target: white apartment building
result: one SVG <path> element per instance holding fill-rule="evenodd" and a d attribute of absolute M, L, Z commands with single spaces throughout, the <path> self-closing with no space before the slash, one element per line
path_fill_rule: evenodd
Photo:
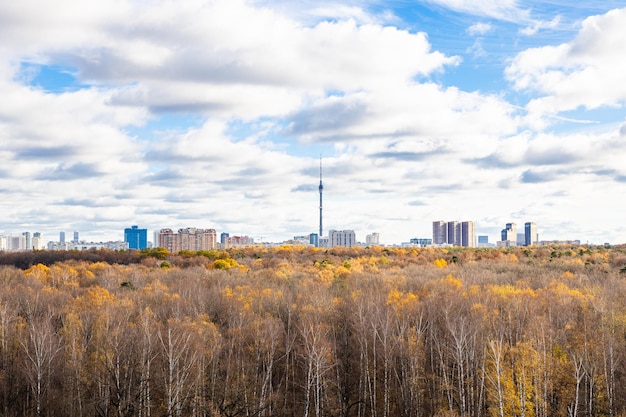
<path fill-rule="evenodd" d="M 337 246 L 350 247 L 356 245 L 356 236 L 354 230 L 344 230 L 340 231 L 334 230 L 330 230 L 328 240 L 328 246 L 333 247 Z"/>

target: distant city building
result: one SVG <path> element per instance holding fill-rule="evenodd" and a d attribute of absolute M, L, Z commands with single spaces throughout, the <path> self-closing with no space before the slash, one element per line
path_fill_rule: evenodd
<path fill-rule="evenodd" d="M 542 241 L 537 242 L 540 246 L 559 245 L 580 245 L 582 241 L 578 240 L 546 240 Z"/>
<path fill-rule="evenodd" d="M 435 221 L 433 224 L 433 245 L 448 245 L 472 247 L 476 246 L 475 227 L 473 221 L 465 221 L 461 222 L 457 221 L 452 221 L 448 222 L 442 221 Z"/>
<path fill-rule="evenodd" d="M 29 232 L 23 232 L 22 235 L 23 236 L 25 241 L 24 244 L 24 250 L 32 250 L 31 241 L 31 233 Z"/>
<path fill-rule="evenodd" d="M 47 247 L 48 250 L 76 250 L 80 251 L 89 250 L 97 250 L 104 249 L 115 250 L 119 251 L 128 249 L 128 243 L 121 241 L 97 242 L 92 242 L 81 241 L 77 242 L 48 242 Z"/>
<path fill-rule="evenodd" d="M 59 238 L 59 242 L 64 243 L 65 243 L 65 233 L 63 230 L 61 233 L 60 231 Z"/>
<path fill-rule="evenodd" d="M 226 239 L 226 243 L 224 244 L 224 248 L 233 247 L 249 246 L 254 244 L 254 239 L 248 236 L 230 236 Z"/>
<path fill-rule="evenodd" d="M 440 245 L 448 243 L 447 224 L 445 221 L 434 221 L 433 224 L 433 243 L 436 245 Z"/>
<path fill-rule="evenodd" d="M 129 249 L 133 249 L 140 250 L 148 248 L 147 235 L 147 229 L 140 229 L 135 224 L 129 228 L 124 229 L 124 241 L 128 243 Z"/>
<path fill-rule="evenodd" d="M 366 235 L 366 245 L 370 246 L 375 245 L 379 245 L 380 243 L 380 238 L 379 233 L 374 233 Z"/>
<path fill-rule="evenodd" d="M 477 247 L 485 248 L 490 247 L 494 247 L 495 245 L 496 244 L 489 243 L 489 237 L 485 235 L 481 235 L 477 237 L 478 244 L 477 242 Z"/>
<path fill-rule="evenodd" d="M 538 241 L 539 241 L 538 237 L 538 233 L 537 224 L 534 222 L 529 222 L 525 223 L 525 243 L 524 241 L 525 246 L 537 245 Z"/>
<path fill-rule="evenodd" d="M 34 232 L 33 235 L 31 244 L 33 250 L 40 250 L 44 248 L 44 244 L 42 234 L 39 232 Z"/>
<path fill-rule="evenodd" d="M 315 247 L 319 247 L 319 235 L 316 233 L 311 233 L 309 236 L 309 244 L 310 244 Z"/>
<path fill-rule="evenodd" d="M 300 235 L 302 236 L 294 236 L 293 239 L 293 243 L 297 245 L 309 245 L 310 236 Z"/>
<path fill-rule="evenodd" d="M 461 246 L 461 224 L 456 221 L 447 222 L 447 243 L 451 245 Z"/>
<path fill-rule="evenodd" d="M 182 250 L 195 251 L 215 249 L 217 245 L 217 237 L 215 229 L 201 229 L 193 227 L 179 229 L 175 234 L 172 229 L 161 229 L 158 236 L 158 246 L 165 248 L 172 253 L 176 253 Z"/>
<path fill-rule="evenodd" d="M 351 247 L 356 245 L 356 236 L 354 230 L 344 230 L 340 231 L 334 230 L 330 230 L 328 238 L 328 246 L 331 247 L 341 246 L 344 247 Z"/>
<path fill-rule="evenodd" d="M 226 244 L 227 240 L 229 236 L 229 233 L 225 232 L 222 232 L 220 236 L 220 242 L 222 245 Z"/>
<path fill-rule="evenodd" d="M 475 247 L 476 245 L 475 229 L 473 221 L 465 221 L 461 223 L 461 246 L 466 247 Z"/>
<path fill-rule="evenodd" d="M 415 245 L 421 247 L 427 247 L 432 245 L 433 243 L 433 239 L 427 238 L 411 238 L 409 243 L 411 244 L 409 245 Z"/>
<path fill-rule="evenodd" d="M 518 246 L 525 246 L 525 234 L 523 233 L 517 233 L 516 244 Z"/>
<path fill-rule="evenodd" d="M 507 223 L 505 227 L 501 232 L 501 240 L 498 244 L 499 247 L 508 247 L 517 245 L 517 227 L 515 223 Z M 503 241 L 505 243 L 499 243 Z"/>
<path fill-rule="evenodd" d="M 79 232 L 78 231 L 74 231 L 73 234 L 73 242 L 79 242 L 80 240 L 79 236 Z"/>
<path fill-rule="evenodd" d="M 319 240 L 319 246 L 317 247 L 329 247 L 329 238 L 327 237 L 320 237 Z"/>

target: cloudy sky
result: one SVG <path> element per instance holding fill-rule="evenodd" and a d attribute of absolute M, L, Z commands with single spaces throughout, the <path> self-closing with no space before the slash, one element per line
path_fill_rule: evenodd
<path fill-rule="evenodd" d="M 85 240 L 122 240 L 124 228 L 134 224 L 150 230 L 195 226 L 276 242 L 318 231 L 318 192 L 320 155 L 324 164 L 324 229 L 355 229 L 358 241 L 378 231 L 382 243 L 401 243 L 415 237 L 432 237 L 433 220 L 474 220 L 477 231 L 495 241 L 506 222 L 537 222 L 541 239 L 576 239 L 592 243 L 625 243 L 626 137 L 626 9 L 622 0 L 597 2 L 489 0 L 349 0 L 329 3 L 323 0 L 161 0 L 53 1 L 0 1 L 0 236 L 40 231 L 46 240 L 57 240 L 59 231 L 79 231 Z"/>

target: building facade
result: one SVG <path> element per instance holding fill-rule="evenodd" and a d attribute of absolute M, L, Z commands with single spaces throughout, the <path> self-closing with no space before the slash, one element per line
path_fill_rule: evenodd
<path fill-rule="evenodd" d="M 328 246 L 331 247 L 341 246 L 344 247 L 350 247 L 356 245 L 356 236 L 354 230 L 344 230 L 340 231 L 334 230 L 330 230 L 328 238 Z"/>
<path fill-rule="evenodd" d="M 129 249 L 133 249 L 140 250 L 148 248 L 147 237 L 147 229 L 140 229 L 135 224 L 130 228 L 126 228 L 124 231 L 124 241 L 128 243 Z"/>
<path fill-rule="evenodd" d="M 507 223 L 505 227 L 501 232 L 501 242 L 511 242 L 503 246 L 515 246 L 517 241 L 517 227 L 515 223 Z"/>
<path fill-rule="evenodd" d="M 374 233 L 366 235 L 366 245 L 370 246 L 373 245 L 379 245 L 380 243 L 380 238 L 379 233 Z"/>
<path fill-rule="evenodd" d="M 447 245 L 472 247 L 476 246 L 475 226 L 473 221 L 465 221 L 461 222 L 457 221 L 435 221 L 433 224 L 433 238 L 432 240 L 434 245 Z"/>
<path fill-rule="evenodd" d="M 465 221 L 461 223 L 461 246 L 468 247 L 475 247 L 476 245 L 475 227 L 473 221 Z"/>
<path fill-rule="evenodd" d="M 433 243 L 437 245 L 445 244 L 448 242 L 447 235 L 447 223 L 444 221 L 434 221 L 433 224 Z"/>
<path fill-rule="evenodd" d="M 525 246 L 537 245 L 539 240 L 538 237 L 538 233 L 537 224 L 533 222 L 526 222 L 525 225 L 525 243 L 524 241 Z"/>
<path fill-rule="evenodd" d="M 208 250 L 215 249 L 217 245 L 217 235 L 215 229 L 201 229 L 193 227 L 179 229 L 176 234 L 172 229 L 161 229 L 159 232 L 157 245 L 166 249 L 173 254 L 183 250 L 194 251 Z"/>

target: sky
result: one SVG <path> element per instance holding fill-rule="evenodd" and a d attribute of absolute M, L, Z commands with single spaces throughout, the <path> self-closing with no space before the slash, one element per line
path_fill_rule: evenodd
<path fill-rule="evenodd" d="M 537 222 L 540 240 L 577 239 L 585 243 L 626 243 L 624 196 L 626 183 L 626 6 L 623 1 L 594 2 L 498 0 L 348 0 L 344 1 L 306 0 L 61 0 L 50 2 L 25 0 L 0 3 L 0 235 L 41 232 L 46 240 L 57 240 L 60 232 L 80 231 L 81 240 L 123 240 L 123 229 L 132 225 L 149 229 L 198 227 L 275 242 L 319 231 L 319 158 L 324 168 L 324 231 L 354 229 L 358 241 L 377 231 L 385 244 L 407 242 L 412 238 L 432 238 L 432 221 L 474 220 L 477 232 L 495 242 L 506 223 Z"/>

